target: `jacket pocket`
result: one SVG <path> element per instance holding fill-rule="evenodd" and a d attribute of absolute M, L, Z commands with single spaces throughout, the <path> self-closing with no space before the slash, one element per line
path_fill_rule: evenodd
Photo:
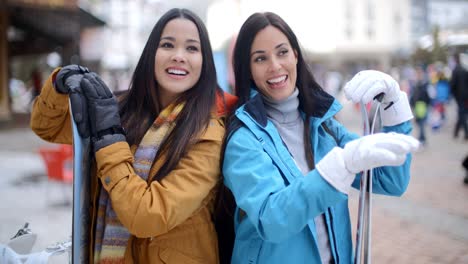
<path fill-rule="evenodd" d="M 159 256 L 162 262 L 162 263 L 169 264 L 176 264 L 180 263 L 189 264 L 202 264 L 203 262 L 198 261 L 176 250 L 169 248 L 161 248 L 160 251 Z"/>

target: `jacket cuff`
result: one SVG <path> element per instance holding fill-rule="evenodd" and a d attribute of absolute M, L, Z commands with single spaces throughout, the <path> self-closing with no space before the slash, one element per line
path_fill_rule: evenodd
<path fill-rule="evenodd" d="M 380 112 L 383 126 L 393 126 L 404 122 L 412 119 L 413 115 L 411 109 L 406 93 L 400 90 L 400 96 L 398 100 L 393 103 L 387 110 L 383 104 Z"/>
<path fill-rule="evenodd" d="M 93 142 L 93 147 L 95 152 L 97 152 L 101 149 L 111 145 L 118 142 L 124 142 L 126 141 L 126 137 L 122 134 L 108 134 L 110 135 L 105 135 L 101 138 L 100 139 Z"/>
<path fill-rule="evenodd" d="M 339 147 L 334 147 L 325 157 L 316 164 L 316 168 L 322 177 L 337 190 L 343 193 L 348 194 L 352 183 L 356 175 L 347 170 L 345 164 L 343 157 L 343 149 Z"/>
<path fill-rule="evenodd" d="M 127 142 L 118 142 L 103 148 L 95 153 L 98 172 L 98 176 L 100 179 L 104 188 L 108 192 L 121 180 L 126 177 L 129 177 L 133 172 L 132 164 L 134 160 L 131 152 Z"/>

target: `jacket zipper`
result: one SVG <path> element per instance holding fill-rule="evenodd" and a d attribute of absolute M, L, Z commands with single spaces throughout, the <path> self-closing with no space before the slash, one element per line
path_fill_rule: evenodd
<path fill-rule="evenodd" d="M 271 138 L 271 136 L 268 131 L 261 126 L 249 113 L 244 110 L 243 112 L 263 131 Z M 277 155 L 283 166 L 289 171 L 290 175 L 292 175 L 294 178 L 294 174 L 289 167 L 285 162 L 280 156 L 279 154 Z M 258 136 L 255 134 L 257 138 L 263 146 L 264 146 L 264 142 L 263 138 Z M 283 146 L 284 146 L 290 155 L 293 160 L 294 160 L 291 154 L 285 145 L 284 141 L 282 141 Z M 268 153 L 268 151 L 264 147 L 263 149 L 271 156 L 271 153 Z M 276 146 L 275 149 L 278 153 Z M 274 142 L 273 139 L 272 142 Z"/>
<path fill-rule="evenodd" d="M 339 253 L 337 245 L 335 231 L 334 222 L 334 218 L 333 213 L 330 207 L 328 210 L 330 217 L 330 224 L 333 241 L 334 246 L 335 250 L 336 260 L 334 263 L 335 264 L 339 264 Z M 332 255 L 333 257 L 333 254 Z"/>

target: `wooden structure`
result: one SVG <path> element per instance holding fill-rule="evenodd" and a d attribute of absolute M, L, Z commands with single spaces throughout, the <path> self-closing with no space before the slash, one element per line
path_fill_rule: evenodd
<path fill-rule="evenodd" d="M 10 108 L 8 83 L 9 77 L 9 62 L 12 57 L 23 55 L 46 54 L 54 51 L 59 53 L 62 58 L 62 64 L 79 63 L 79 53 L 80 33 L 83 28 L 101 26 L 105 25 L 105 22 L 99 19 L 78 6 L 77 0 L 0 0 L 0 121 L 10 120 L 12 115 Z"/>

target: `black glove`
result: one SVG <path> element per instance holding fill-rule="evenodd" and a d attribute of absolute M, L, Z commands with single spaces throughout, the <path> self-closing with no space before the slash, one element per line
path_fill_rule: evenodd
<path fill-rule="evenodd" d="M 57 92 L 63 94 L 68 94 L 72 91 L 80 88 L 80 83 L 82 78 L 85 73 L 89 73 L 89 70 L 85 67 L 78 65 L 67 65 L 60 70 L 56 76 L 54 86 Z"/>
<path fill-rule="evenodd" d="M 117 100 L 109 89 L 99 76 L 95 73 L 86 73 L 81 82 L 81 88 L 87 100 L 91 138 L 95 152 L 104 147 L 120 141 L 126 141 L 125 133 L 121 125 Z"/>
<path fill-rule="evenodd" d="M 80 84 L 84 74 L 89 72 L 88 68 L 77 65 L 69 65 L 62 68 L 57 74 L 55 79 L 54 86 L 57 92 L 63 94 L 68 94 L 71 102 L 71 106 L 74 120 L 77 126 L 80 135 L 84 138 L 89 137 L 89 130 L 87 122 L 87 110 L 86 101 L 81 91 Z"/>

